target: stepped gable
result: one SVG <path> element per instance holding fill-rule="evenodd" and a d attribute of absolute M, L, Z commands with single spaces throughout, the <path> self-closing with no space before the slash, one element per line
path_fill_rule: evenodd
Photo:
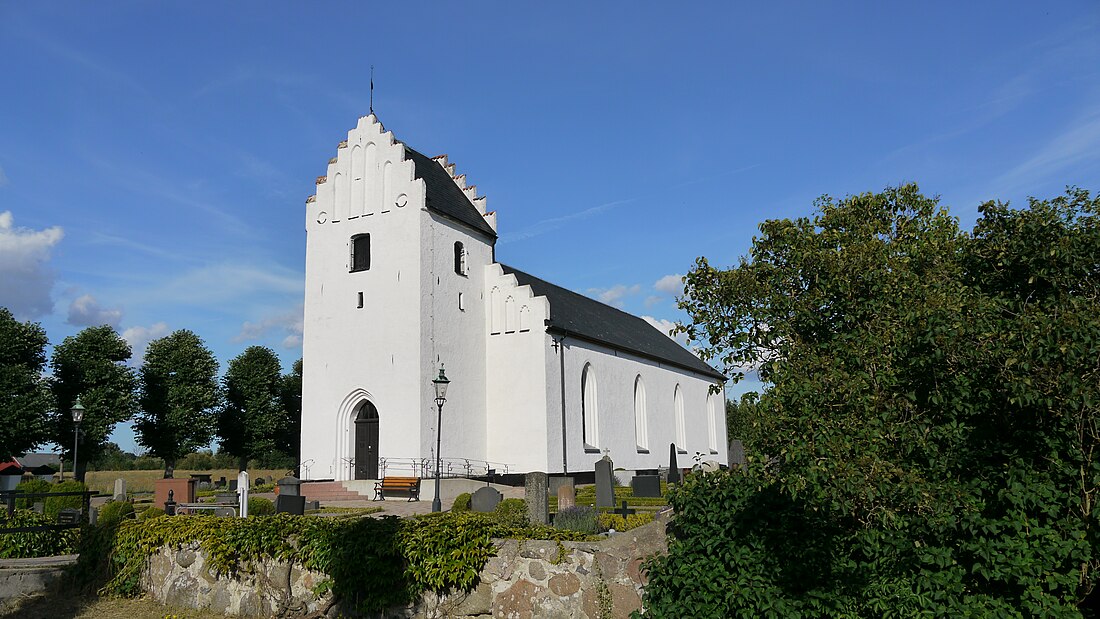
<path fill-rule="evenodd" d="M 530 286 L 535 295 L 547 297 L 550 307 L 550 319 L 547 325 L 548 330 L 572 335 L 647 358 L 672 365 L 723 381 L 726 377 L 666 335 L 642 319 L 574 292 L 550 283 L 506 265 L 500 264 L 505 273 L 514 275 L 518 284 Z"/>
<path fill-rule="evenodd" d="M 459 185 L 453 177 L 454 164 L 446 164 L 432 159 L 405 145 L 406 158 L 414 163 L 416 178 L 425 181 L 426 207 L 467 225 L 485 234 L 494 240 L 497 236 L 496 232 L 468 196 L 468 191 Z M 464 174 L 461 182 L 465 184 Z"/>

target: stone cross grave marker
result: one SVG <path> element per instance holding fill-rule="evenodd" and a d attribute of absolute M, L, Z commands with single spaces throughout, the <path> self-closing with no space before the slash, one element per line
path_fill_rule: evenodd
<path fill-rule="evenodd" d="M 525 497 L 530 522 L 534 524 L 549 524 L 548 495 L 548 475 L 544 472 L 532 472 L 525 475 Z"/>
<path fill-rule="evenodd" d="M 667 481 L 671 484 L 681 482 L 681 474 L 677 462 L 677 451 L 675 443 L 670 443 L 670 461 Z"/>
<path fill-rule="evenodd" d="M 596 507 L 612 507 L 614 503 L 613 474 L 613 461 L 606 455 L 595 463 L 596 501 Z"/>
<path fill-rule="evenodd" d="M 122 478 L 117 478 L 114 483 L 114 488 L 113 499 L 116 501 L 125 501 L 127 496 L 126 480 Z"/>
<path fill-rule="evenodd" d="M 494 488 L 486 486 L 478 489 L 472 494 L 470 503 L 472 511 L 485 513 L 494 511 L 503 498 L 502 494 Z"/>
<path fill-rule="evenodd" d="M 557 493 L 557 500 L 558 498 L 557 508 L 559 512 L 565 509 L 576 507 L 576 501 L 574 487 L 571 485 L 563 485 L 558 486 Z"/>
<path fill-rule="evenodd" d="M 660 477 L 656 475 L 640 475 L 635 477 L 631 480 L 632 492 L 633 496 L 638 497 L 661 497 L 660 481 Z"/>
<path fill-rule="evenodd" d="M 613 513 L 621 516 L 625 519 L 627 516 L 635 514 L 636 510 L 628 508 L 626 500 L 623 500 L 620 508 L 613 510 Z"/>

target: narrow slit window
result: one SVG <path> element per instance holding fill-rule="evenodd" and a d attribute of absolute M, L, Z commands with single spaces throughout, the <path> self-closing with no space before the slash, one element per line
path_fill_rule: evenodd
<path fill-rule="evenodd" d="M 460 292 L 459 294 L 458 292 L 458 309 L 461 311 L 465 311 L 464 300 L 464 294 Z"/>
<path fill-rule="evenodd" d="M 361 234 L 352 237 L 351 242 L 351 272 L 370 270 L 370 234 Z"/>
<path fill-rule="evenodd" d="M 364 293 L 362 292 L 358 292 L 357 295 L 357 308 L 361 309 L 362 308 L 364 307 Z"/>
<path fill-rule="evenodd" d="M 462 275 L 466 275 L 466 253 L 462 242 L 454 242 L 454 269 L 457 274 Z"/>

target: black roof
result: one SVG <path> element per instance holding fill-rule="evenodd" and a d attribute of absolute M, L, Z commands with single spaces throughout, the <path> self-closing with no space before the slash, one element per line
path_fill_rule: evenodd
<path fill-rule="evenodd" d="M 642 319 L 579 294 L 555 285 L 503 264 L 503 271 L 514 275 L 520 285 L 529 285 L 536 296 L 544 296 L 549 300 L 551 315 L 548 328 L 576 336 L 705 375 L 720 380 L 726 380 L 723 375 L 666 335 Z"/>
<path fill-rule="evenodd" d="M 446 170 L 437 162 L 405 145 L 406 156 L 414 162 L 415 176 L 425 181 L 427 207 L 484 233 L 491 238 L 496 238 L 496 233 L 468 198 L 463 190 L 459 188 Z"/>

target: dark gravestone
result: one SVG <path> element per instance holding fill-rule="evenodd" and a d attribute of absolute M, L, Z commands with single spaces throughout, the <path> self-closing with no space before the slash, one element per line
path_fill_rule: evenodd
<path fill-rule="evenodd" d="M 612 507 L 614 503 L 613 472 L 613 463 L 609 457 L 605 456 L 595 463 L 596 501 L 596 507 Z"/>
<path fill-rule="evenodd" d="M 224 477 L 219 477 L 218 484 L 218 486 L 223 488 L 226 487 L 226 477 L 222 476 Z"/>
<path fill-rule="evenodd" d="M 623 500 L 621 504 L 621 508 L 613 510 L 612 514 L 613 513 L 621 516 L 625 519 L 627 517 L 636 513 L 636 510 L 628 508 L 627 501 Z"/>
<path fill-rule="evenodd" d="M 661 497 L 660 481 L 660 477 L 656 475 L 640 475 L 635 477 L 631 480 L 632 492 L 633 496 L 638 497 Z"/>
<path fill-rule="evenodd" d="M 679 483 L 681 480 L 681 476 L 677 461 L 677 452 L 675 443 L 670 443 L 670 461 L 667 481 L 671 484 L 674 483 Z"/>
<path fill-rule="evenodd" d="M 253 481 L 253 486 L 257 486 L 264 485 L 265 481 L 263 477 L 258 477 Z"/>
<path fill-rule="evenodd" d="M 275 506 L 277 513 L 285 513 L 293 515 L 303 515 L 305 510 L 305 497 L 303 496 L 281 494 L 276 497 Z"/>
<path fill-rule="evenodd" d="M 228 489 L 232 491 L 237 491 L 238 489 L 238 480 L 234 479 L 235 480 L 230 480 L 229 483 Z"/>
<path fill-rule="evenodd" d="M 730 441 L 728 447 L 728 460 L 730 468 L 738 468 L 746 466 L 746 461 L 743 444 L 741 440 L 733 439 L 735 440 Z"/>
<path fill-rule="evenodd" d="M 472 494 L 470 505 L 472 511 L 486 513 L 493 512 L 500 503 L 503 497 L 501 493 L 494 488 L 486 486 L 478 489 Z"/>
<path fill-rule="evenodd" d="M 58 513 L 57 520 L 58 518 L 58 524 L 78 524 L 81 518 L 81 514 L 80 510 L 73 508 L 63 508 Z"/>
<path fill-rule="evenodd" d="M 306 501 L 305 505 L 305 509 L 310 510 L 320 510 L 320 505 L 319 500 L 315 500 L 311 501 Z"/>

